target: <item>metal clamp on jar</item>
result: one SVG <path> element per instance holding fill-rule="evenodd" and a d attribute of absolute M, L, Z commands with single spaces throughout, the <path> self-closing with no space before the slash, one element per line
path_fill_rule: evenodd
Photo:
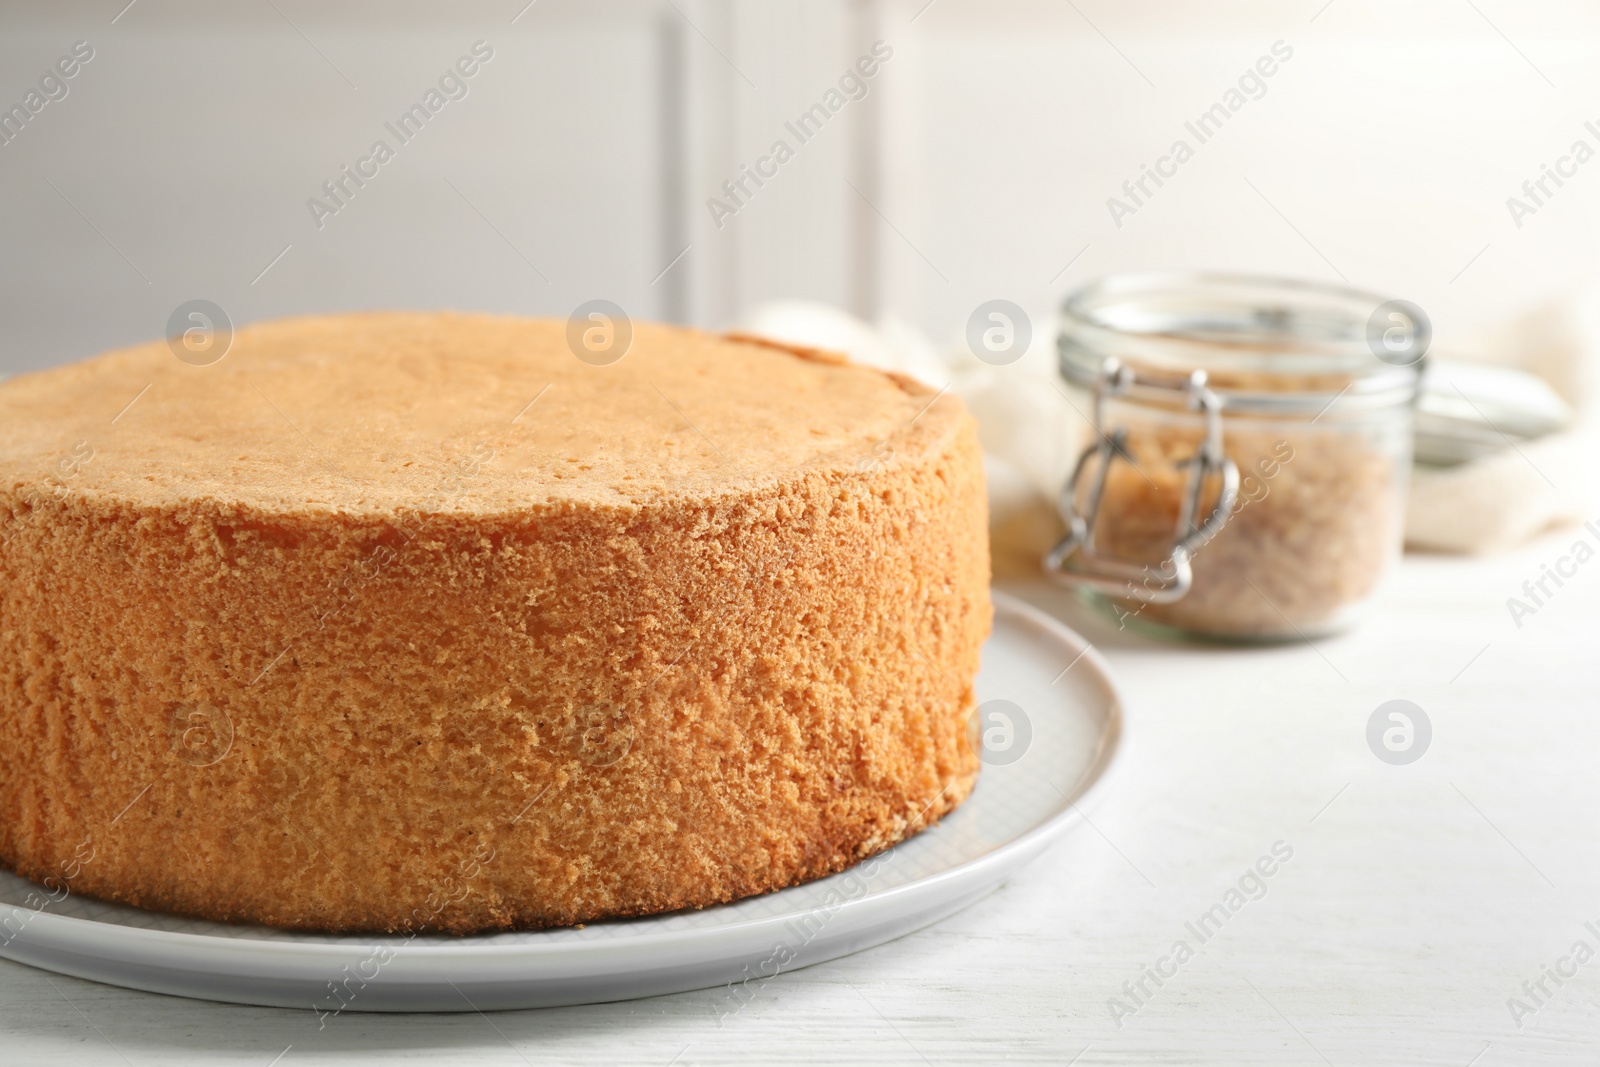
<path fill-rule="evenodd" d="M 1151 377 L 1141 379 L 1114 357 L 1106 357 L 1095 385 L 1093 428 L 1097 441 L 1082 452 L 1059 503 L 1070 532 L 1045 558 L 1046 571 L 1067 582 L 1109 597 L 1129 597 L 1155 604 L 1172 604 L 1188 594 L 1193 580 L 1192 555 L 1222 528 L 1238 495 L 1239 475 L 1237 465 L 1223 453 L 1221 404 L 1206 386 L 1207 372 L 1196 369 L 1181 385 Z M 1106 399 L 1129 395 L 1134 389 L 1181 391 L 1186 408 L 1204 413 L 1205 433 L 1201 444 L 1187 462 L 1188 472 L 1172 546 L 1164 567 L 1153 572 L 1149 564 L 1111 557 L 1096 548 L 1094 530 L 1111 463 L 1118 458 L 1133 462 L 1127 450 L 1128 428 L 1107 429 L 1105 419 Z M 1202 495 L 1212 477 L 1221 477 L 1221 493 L 1201 520 Z M 1076 505 L 1088 471 L 1095 471 L 1086 509 L 1081 514 Z"/>
<path fill-rule="evenodd" d="M 1354 290 L 1274 279 L 1208 275 L 1140 275 L 1109 278 L 1083 288 L 1065 301 L 1058 345 L 1061 370 L 1090 439 L 1063 491 L 1060 505 L 1068 533 L 1043 561 L 1048 574 L 1111 610 L 1122 621 L 1232 638 L 1263 639 L 1304 636 L 1345 626 L 1399 553 L 1419 365 L 1428 343 L 1426 320 L 1414 308 Z"/>

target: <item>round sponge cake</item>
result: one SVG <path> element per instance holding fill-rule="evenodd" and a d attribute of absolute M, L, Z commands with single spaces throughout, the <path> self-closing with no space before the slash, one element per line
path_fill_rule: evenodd
<path fill-rule="evenodd" d="M 831 355 L 641 323 L 621 361 L 594 367 L 568 350 L 566 323 L 461 314 L 371 313 L 287 320 L 240 329 L 222 362 L 192 367 L 159 342 L 0 383 L 0 860 L 22 874 L 103 898 L 197 916 L 331 930 L 478 930 L 535 927 L 709 905 L 835 873 L 931 824 L 969 794 L 979 766 L 968 732 L 980 646 L 990 628 L 984 487 L 975 426 L 957 398 Z"/>

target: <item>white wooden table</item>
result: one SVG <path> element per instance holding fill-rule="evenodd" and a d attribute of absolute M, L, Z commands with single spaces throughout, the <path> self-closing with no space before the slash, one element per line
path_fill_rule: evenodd
<path fill-rule="evenodd" d="M 347 1062 L 722 1064 L 744 1063 L 1433 1064 L 1461 1066 L 1593 1062 L 1600 1042 L 1600 957 L 1579 966 L 1570 954 L 1577 941 L 1600 953 L 1599 864 L 1600 775 L 1600 559 L 1588 563 L 1518 629 L 1505 602 L 1581 537 L 1600 548 L 1596 535 L 1570 529 L 1509 555 L 1477 562 L 1409 556 L 1369 621 L 1356 633 L 1307 645 L 1249 649 L 1188 648 L 1133 636 L 1042 588 L 1024 590 L 1099 644 L 1122 682 L 1132 723 L 1126 766 L 1092 819 L 993 896 L 933 928 L 855 957 L 783 975 L 720 1030 L 712 992 L 563 1010 L 436 1016 L 345 1015 L 319 1033 L 314 1013 L 227 1006 L 124 991 L 0 962 L 0 1062 L 8 1064 L 297 1064 Z M 1434 727 L 1427 755 L 1406 767 L 1382 763 L 1366 744 L 1366 722 L 1380 703 L 1401 697 L 1422 706 Z M 1188 930 L 1280 840 L 1294 853 L 1204 945 Z M 1172 977 L 1145 982 L 1140 1004 L 1122 990 L 1158 964 Z M 1179 967 L 1169 951 L 1180 938 L 1197 952 Z M 1132 1012 L 1117 1025 L 1107 1004 L 1115 996 Z M 1531 1009 L 1514 1020 L 1510 997 Z"/>

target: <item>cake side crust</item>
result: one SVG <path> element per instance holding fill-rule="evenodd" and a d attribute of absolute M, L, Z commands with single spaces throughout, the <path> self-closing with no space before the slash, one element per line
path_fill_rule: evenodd
<path fill-rule="evenodd" d="M 535 516 L 434 514 L 332 521 L 193 499 L 162 509 L 75 493 L 22 505 L 25 483 L 0 487 L 0 779 L 0 860 L 31 878 L 59 877 L 87 841 L 94 859 L 74 864 L 71 891 L 208 918 L 332 930 L 485 930 L 547 926 L 716 904 L 838 872 L 932 823 L 968 796 L 979 766 L 967 736 L 973 679 L 990 622 L 982 468 L 976 433 L 960 402 L 944 397 L 912 428 L 854 464 L 796 473 L 750 492 L 613 507 L 543 508 Z"/>

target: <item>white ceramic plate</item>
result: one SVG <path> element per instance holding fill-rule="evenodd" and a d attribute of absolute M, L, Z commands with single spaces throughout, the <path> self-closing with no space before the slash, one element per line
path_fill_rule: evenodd
<path fill-rule="evenodd" d="M 1077 808 L 1098 793 L 1124 733 L 1120 703 L 1104 662 L 1081 637 L 1041 612 L 996 593 L 996 619 L 977 684 L 987 747 L 978 785 L 968 802 L 936 826 L 857 868 L 813 883 L 715 908 L 573 928 L 465 937 L 310 934 L 181 918 L 72 895 L 39 908 L 39 886 L 0 870 L 0 956 L 67 975 L 156 992 L 230 1002 L 315 1009 L 320 1012 L 493 1010 L 612 1001 L 727 984 L 728 1011 L 734 1011 L 766 977 L 875 946 L 933 923 L 985 896 L 1079 819 Z"/>

